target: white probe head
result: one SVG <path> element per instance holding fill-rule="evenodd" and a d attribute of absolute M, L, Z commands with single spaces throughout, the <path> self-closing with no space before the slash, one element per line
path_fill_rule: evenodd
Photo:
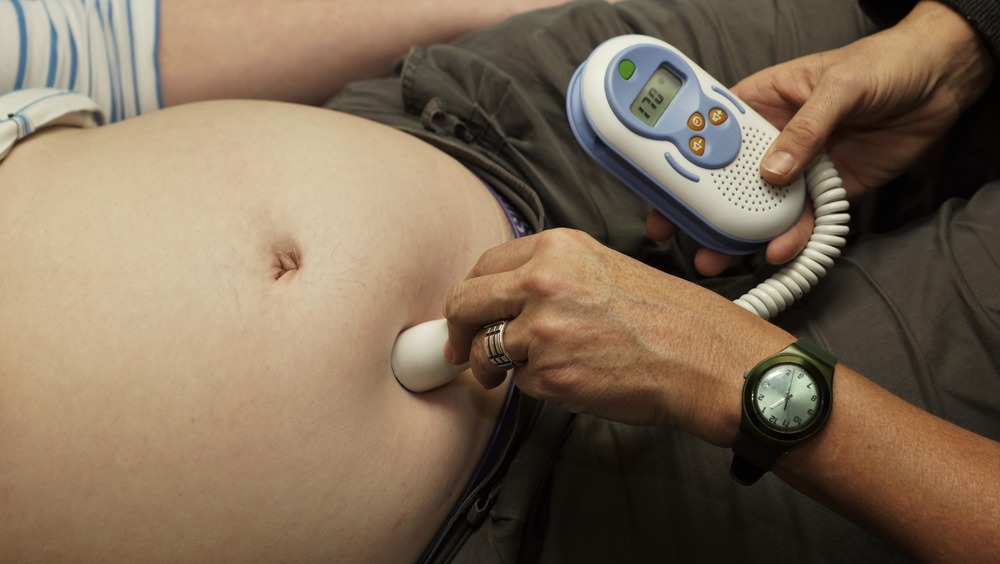
<path fill-rule="evenodd" d="M 405 330 L 399 334 L 392 350 L 391 361 L 392 370 L 397 380 L 403 387 L 412 392 L 425 392 L 450 383 L 469 367 L 468 363 L 461 365 L 453 365 L 444 358 L 444 347 L 448 337 L 447 320 L 440 319 L 422 323 Z"/>

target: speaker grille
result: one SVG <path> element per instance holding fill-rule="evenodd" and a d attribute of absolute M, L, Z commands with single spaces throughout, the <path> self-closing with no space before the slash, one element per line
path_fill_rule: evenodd
<path fill-rule="evenodd" d="M 763 131 L 754 127 L 742 126 L 743 144 L 739 154 L 734 162 L 724 169 L 712 172 L 711 175 L 716 187 L 726 199 L 736 207 L 748 212 L 767 212 L 780 204 L 788 196 L 788 186 L 779 187 L 765 181 L 759 174 L 759 163 L 773 139 Z"/>

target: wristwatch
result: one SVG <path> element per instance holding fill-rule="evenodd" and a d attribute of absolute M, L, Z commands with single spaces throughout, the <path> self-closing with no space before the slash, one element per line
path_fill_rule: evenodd
<path fill-rule="evenodd" d="M 740 433 L 733 448 L 734 456 L 731 467 L 731 474 L 734 480 L 744 485 L 752 485 L 771 468 L 778 457 L 813 436 L 822 428 L 829 416 L 832 406 L 832 384 L 836 357 L 806 339 L 799 339 L 796 343 L 765 359 L 747 372 L 742 393 L 742 409 Z"/>

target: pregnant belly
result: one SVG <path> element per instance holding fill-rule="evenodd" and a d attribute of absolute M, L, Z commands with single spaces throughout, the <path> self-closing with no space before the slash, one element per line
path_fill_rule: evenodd
<path fill-rule="evenodd" d="M 467 376 L 440 392 L 414 397 L 397 386 L 389 368 L 389 350 L 402 328 L 439 315 L 446 289 L 463 276 L 480 252 L 506 238 L 504 221 L 489 195 L 456 163 L 404 135 L 334 112 L 265 103 L 232 102 L 183 107 L 96 130 L 60 130 L 40 134 L 17 147 L 0 167 L 0 373 L 0 553 L 16 558 L 167 560 L 413 560 L 434 533 L 480 455 L 502 399 L 502 389 L 486 393 Z M 454 232 L 467 234 L 456 246 Z"/>

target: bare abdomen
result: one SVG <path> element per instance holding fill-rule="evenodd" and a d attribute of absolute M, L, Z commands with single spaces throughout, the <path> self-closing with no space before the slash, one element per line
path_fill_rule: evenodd
<path fill-rule="evenodd" d="M 388 362 L 392 341 L 402 328 L 439 315 L 447 287 L 463 277 L 481 251 L 507 238 L 504 220 L 490 197 L 460 165 L 407 136 L 333 112 L 277 104 L 229 102 L 182 107 L 97 130 L 44 132 L 18 146 L 0 166 L 0 433 L 0 552 L 4 558 L 94 560 L 395 560 L 415 558 L 443 518 L 477 459 L 492 425 L 502 391 L 485 392 L 466 379 L 425 397 L 408 395 L 393 381 Z"/>

